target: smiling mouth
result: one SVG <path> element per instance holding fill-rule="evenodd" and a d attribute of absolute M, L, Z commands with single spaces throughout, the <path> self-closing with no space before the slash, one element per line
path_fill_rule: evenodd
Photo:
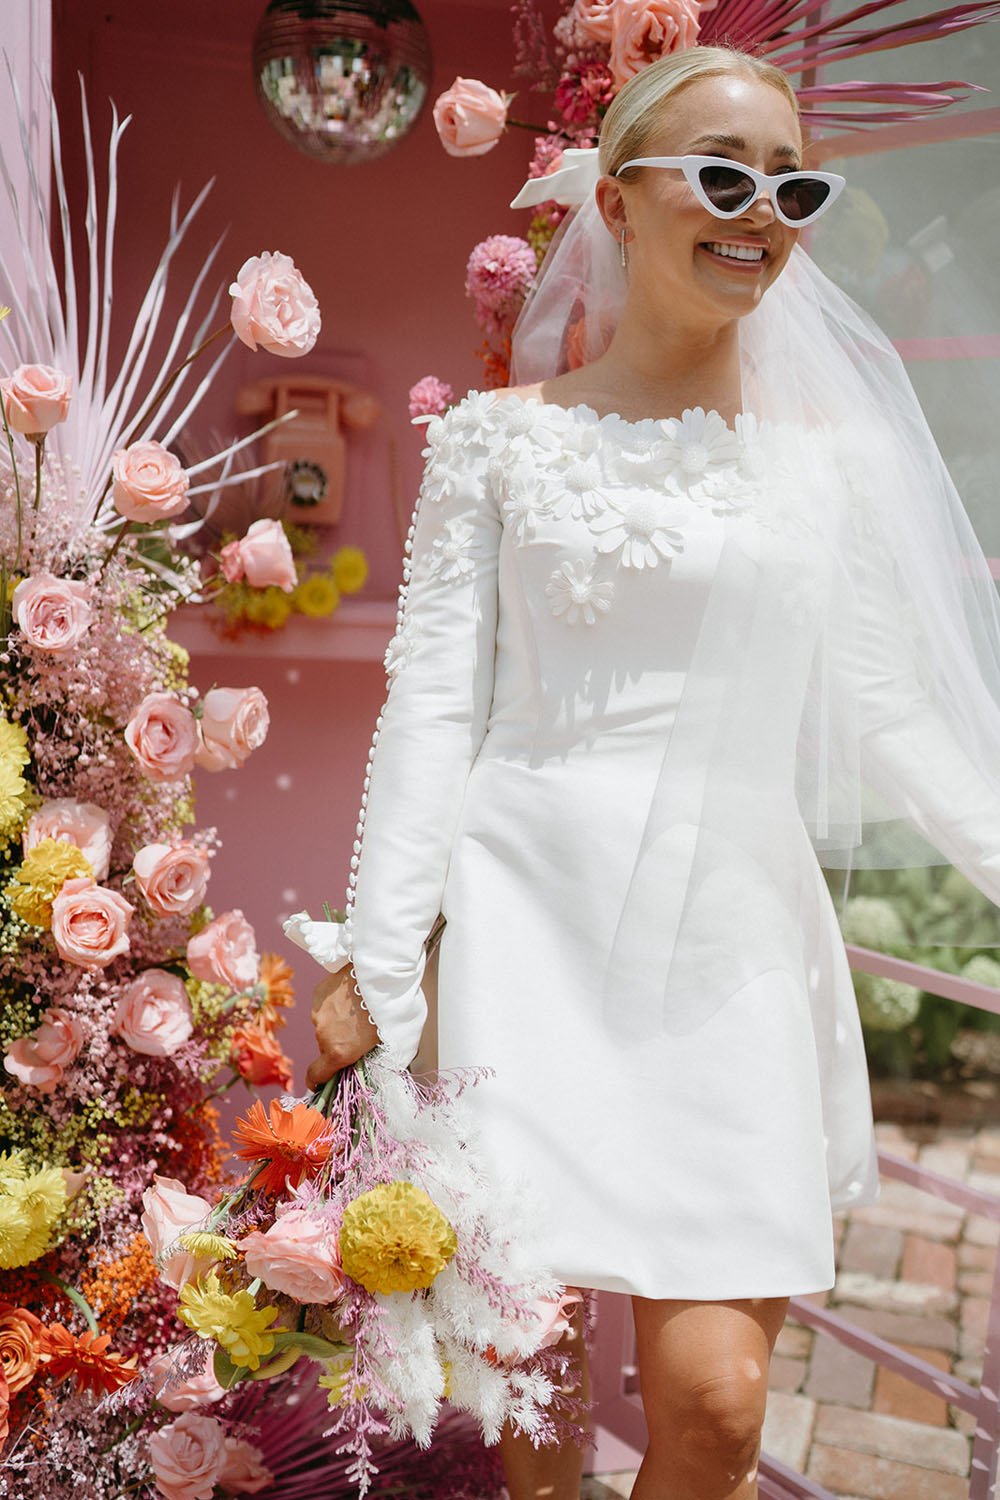
<path fill-rule="evenodd" d="M 761 245 L 754 246 L 724 242 L 704 242 L 700 247 L 717 259 L 748 268 L 755 268 L 760 266 L 766 258 L 767 254 L 765 247 Z"/>

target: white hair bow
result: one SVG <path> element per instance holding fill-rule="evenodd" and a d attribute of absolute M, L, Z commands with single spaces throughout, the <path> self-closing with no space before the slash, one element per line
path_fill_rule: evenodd
<path fill-rule="evenodd" d="M 543 176 L 528 179 L 511 203 L 512 208 L 530 207 L 553 200 L 564 207 L 577 207 L 588 201 L 601 175 L 599 164 L 599 152 L 597 148 L 567 148 L 562 152 L 561 166 L 555 171 Z"/>

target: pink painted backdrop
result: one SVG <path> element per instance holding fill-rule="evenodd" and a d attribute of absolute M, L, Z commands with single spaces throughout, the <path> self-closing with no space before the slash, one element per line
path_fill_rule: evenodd
<path fill-rule="evenodd" d="M 340 539 L 365 545 L 374 567 L 367 597 L 393 598 L 399 575 L 399 540 L 390 509 L 388 444 L 398 445 L 401 502 L 408 513 L 419 478 L 421 441 L 406 415 L 406 391 L 418 377 L 435 372 L 462 392 L 480 382 L 479 333 L 463 290 L 465 260 L 473 245 L 488 233 L 522 231 L 525 218 L 505 208 L 524 176 L 532 138 L 514 130 L 486 161 L 454 160 L 439 146 L 428 108 L 412 134 L 393 153 L 368 167 L 339 168 L 308 160 L 274 134 L 256 103 L 249 65 L 250 42 L 265 0 L 54 0 L 55 79 L 70 175 L 81 173 L 76 72 L 84 74 L 98 142 L 107 128 L 109 97 L 132 119 L 121 151 L 119 248 L 114 295 L 122 308 L 134 308 L 166 236 L 171 191 L 179 181 L 186 203 L 211 175 L 217 180 L 189 249 L 178 259 L 177 288 L 184 290 L 212 239 L 225 229 L 218 279 L 228 281 L 245 258 L 264 249 L 291 253 L 319 296 L 325 326 L 314 357 L 301 366 L 366 379 L 384 402 L 385 418 L 363 464 L 355 464 Z M 363 661 L 254 657 L 253 648 L 198 647 L 191 676 L 197 686 L 259 684 L 270 699 L 273 726 L 267 743 L 242 771 L 198 778 L 198 822 L 217 825 L 224 843 L 212 875 L 210 899 L 216 911 L 238 905 L 255 924 L 261 946 L 296 956 L 279 931 L 280 916 L 300 906 L 341 905 L 372 724 L 385 694 L 379 654 Z M 460 73 L 513 89 L 510 22 L 507 0 L 417 0 L 435 52 L 432 98 Z M 246 380 L 290 374 L 289 363 L 239 348 L 219 379 L 198 421 L 201 432 L 236 430 L 235 392 Z M 290 1032 L 298 1087 L 312 1049 L 307 999 L 320 970 L 299 954 L 300 1007 Z M 539 102 L 526 94 L 516 113 L 539 119 Z M 336 643 L 337 622 L 313 625 Z"/>

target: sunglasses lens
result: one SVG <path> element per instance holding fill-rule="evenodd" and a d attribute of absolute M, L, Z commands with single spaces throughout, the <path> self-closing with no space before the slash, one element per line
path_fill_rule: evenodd
<path fill-rule="evenodd" d="M 797 178 L 778 188 L 776 196 L 778 205 L 788 218 L 796 221 L 806 219 L 820 211 L 825 206 L 830 194 L 830 185 L 822 180 L 811 178 Z"/>
<path fill-rule="evenodd" d="M 700 168 L 699 181 L 706 196 L 713 206 L 724 213 L 736 213 L 753 200 L 756 191 L 754 182 L 744 173 L 735 168 L 719 165 L 707 165 Z"/>

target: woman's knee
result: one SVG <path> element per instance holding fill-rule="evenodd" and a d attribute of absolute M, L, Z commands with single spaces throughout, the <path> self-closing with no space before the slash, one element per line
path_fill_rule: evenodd
<path fill-rule="evenodd" d="M 767 1386 L 765 1373 L 753 1359 L 744 1359 L 729 1367 L 716 1370 L 695 1383 L 678 1398 L 671 1423 L 674 1438 L 686 1454 L 708 1456 L 727 1469 L 751 1462 L 757 1451 L 766 1408 Z"/>

